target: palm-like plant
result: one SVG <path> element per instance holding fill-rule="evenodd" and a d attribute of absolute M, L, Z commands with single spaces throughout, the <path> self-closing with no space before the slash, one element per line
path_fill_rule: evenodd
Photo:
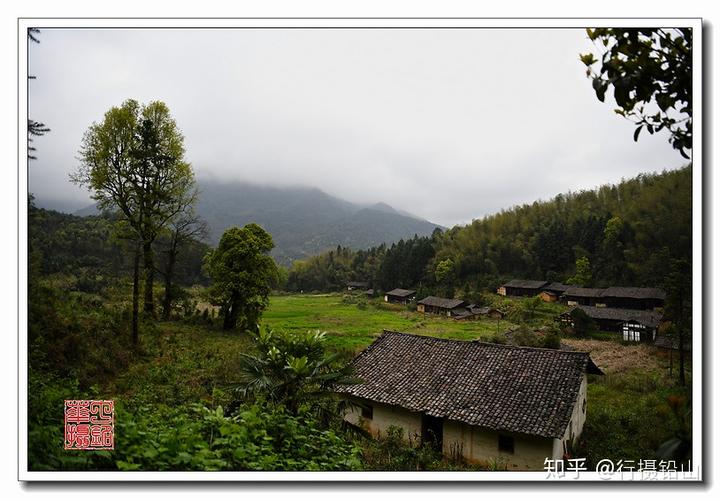
<path fill-rule="evenodd" d="M 243 398 L 254 396 L 283 404 L 292 414 L 297 415 L 303 403 L 333 397 L 332 386 L 339 384 L 352 384 L 360 381 L 352 375 L 351 367 L 338 365 L 338 354 L 327 354 L 325 348 L 326 333 L 318 331 L 301 333 L 277 332 L 267 329 L 254 334 L 257 352 L 253 354 L 242 354 L 241 373 L 241 383 L 236 393 Z M 328 410 L 326 404 L 316 403 L 311 407 L 321 413 Z"/>

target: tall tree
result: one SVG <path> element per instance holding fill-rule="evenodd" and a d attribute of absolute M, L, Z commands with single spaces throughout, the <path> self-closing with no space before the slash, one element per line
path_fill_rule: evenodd
<path fill-rule="evenodd" d="M 598 99 L 603 102 L 607 91 L 612 85 L 614 98 L 619 107 L 614 111 L 638 125 L 633 136 L 636 142 L 644 127 L 650 135 L 665 129 L 670 132 L 670 143 L 684 157 L 689 159 L 688 153 L 692 147 L 692 28 L 673 29 L 653 28 L 632 29 L 628 28 L 598 28 L 586 30 L 590 40 L 602 43 L 603 52 L 599 62 L 591 52 L 580 56 L 581 62 L 587 66 L 587 75 L 591 80 Z M 597 73 L 592 68 L 598 61 L 601 65 Z"/>
<path fill-rule="evenodd" d="M 93 123 L 85 133 L 79 155 L 80 164 L 76 172 L 71 175 L 71 180 L 88 188 L 101 210 L 117 211 L 123 224 L 136 243 L 133 270 L 133 339 L 137 342 L 139 301 L 139 264 L 142 255 L 145 273 L 144 311 L 149 315 L 154 313 L 153 298 L 154 268 L 152 244 L 162 228 L 180 214 L 182 205 L 178 200 L 188 196 L 194 187 L 194 177 L 191 166 L 184 159 L 183 139 L 164 102 L 152 102 L 143 107 L 136 100 L 127 100 L 119 107 L 114 107 L 105 113 L 102 123 Z"/>
<path fill-rule="evenodd" d="M 33 160 L 38 158 L 32 154 L 36 151 L 35 147 L 30 145 L 33 141 L 33 137 L 40 137 L 51 131 L 50 128 L 43 123 L 28 118 L 27 138 L 28 144 L 28 150 L 27 155 L 28 159 Z M 40 42 L 38 35 L 41 31 L 37 28 L 28 28 L 27 33 L 28 41 L 39 44 Z M 35 79 L 35 76 L 28 75 L 28 79 Z"/>
<path fill-rule="evenodd" d="M 269 292 L 278 279 L 278 273 L 276 265 L 269 253 L 274 246 L 272 237 L 257 224 L 251 223 L 242 228 L 234 227 L 225 231 L 217 247 L 206 255 L 205 262 L 207 272 L 213 282 L 209 290 L 212 303 L 220 306 L 224 317 L 223 328 L 227 330 L 235 328 L 239 321 L 243 329 L 253 331 L 257 328 L 261 313 L 267 307 Z"/>

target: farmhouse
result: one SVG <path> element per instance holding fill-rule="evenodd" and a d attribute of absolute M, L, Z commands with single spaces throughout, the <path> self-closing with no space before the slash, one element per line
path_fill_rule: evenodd
<path fill-rule="evenodd" d="M 455 312 L 465 308 L 468 304 L 468 302 L 457 299 L 449 299 L 433 296 L 429 296 L 417 302 L 417 311 L 424 313 L 442 314 L 451 317 Z"/>
<path fill-rule="evenodd" d="M 666 294 L 663 290 L 655 288 L 627 287 L 609 287 L 602 292 L 598 301 L 598 306 L 602 305 L 607 307 L 649 310 L 663 307 L 666 298 Z"/>
<path fill-rule="evenodd" d="M 410 290 L 399 288 L 397 288 L 390 291 L 385 294 L 384 301 L 390 303 L 399 303 L 406 304 L 411 301 L 415 299 L 416 291 L 414 290 Z"/>
<path fill-rule="evenodd" d="M 345 285 L 347 285 L 347 289 L 348 291 L 359 290 L 365 290 L 369 288 L 370 286 L 368 282 L 356 281 L 350 281 Z"/>
<path fill-rule="evenodd" d="M 539 295 L 543 301 L 548 302 L 554 302 L 559 300 L 559 299 L 565 292 L 570 286 L 557 282 L 553 282 L 543 287 L 543 288 Z"/>
<path fill-rule="evenodd" d="M 514 279 L 500 286 L 497 291 L 497 294 L 504 296 L 534 296 L 538 294 L 548 282 L 544 281 Z"/>
<path fill-rule="evenodd" d="M 569 287 L 562 296 L 562 300 L 570 306 L 584 305 L 587 306 L 595 306 L 599 298 L 604 290 L 597 288 Z"/>
<path fill-rule="evenodd" d="M 662 321 L 662 313 L 655 311 L 638 310 L 589 306 L 579 306 L 597 325 L 601 330 L 622 332 L 624 341 L 654 341 L 656 336 L 658 327 Z M 560 321 L 573 326 L 573 321 L 569 311 L 560 315 Z"/>
<path fill-rule="evenodd" d="M 581 434 L 586 415 L 587 374 L 602 374 L 586 353 L 433 338 L 387 331 L 351 362 L 362 383 L 339 386 L 335 389 L 357 405 L 344 414 L 346 420 L 363 428 L 376 437 L 384 436 L 389 426 L 399 426 L 410 443 L 432 442 L 447 456 L 461 456 L 470 462 L 502 461 L 511 470 L 542 470 L 546 458 L 561 459 Z"/>

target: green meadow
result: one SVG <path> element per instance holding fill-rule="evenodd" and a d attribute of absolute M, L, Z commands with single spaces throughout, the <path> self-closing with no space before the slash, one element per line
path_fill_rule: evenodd
<path fill-rule="evenodd" d="M 498 331 L 506 331 L 511 324 L 504 320 L 483 319 L 471 321 L 459 321 L 446 317 L 419 313 L 403 305 L 384 303 L 381 298 L 368 299 L 358 295 L 328 294 L 296 294 L 271 296 L 270 305 L 263 315 L 263 325 L 272 329 L 294 331 L 317 330 L 327 332 L 329 345 L 337 349 L 357 351 L 369 345 L 384 329 L 437 337 L 467 340 L 491 338 Z"/>

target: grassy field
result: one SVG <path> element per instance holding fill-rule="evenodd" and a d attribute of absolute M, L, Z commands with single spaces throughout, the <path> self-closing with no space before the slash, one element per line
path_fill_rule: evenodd
<path fill-rule="evenodd" d="M 294 331 L 319 330 L 328 332 L 329 344 L 336 348 L 358 351 L 371 343 L 384 329 L 438 337 L 467 340 L 488 339 L 498 331 L 505 331 L 510 325 L 509 321 L 501 320 L 483 319 L 475 321 L 457 321 L 446 317 L 442 317 L 410 311 L 403 305 L 383 303 L 379 298 L 368 300 L 359 296 L 335 294 L 325 294 L 317 295 L 308 294 L 304 295 L 290 295 L 272 296 L 269 307 L 263 316 L 263 325 L 275 329 Z"/>

